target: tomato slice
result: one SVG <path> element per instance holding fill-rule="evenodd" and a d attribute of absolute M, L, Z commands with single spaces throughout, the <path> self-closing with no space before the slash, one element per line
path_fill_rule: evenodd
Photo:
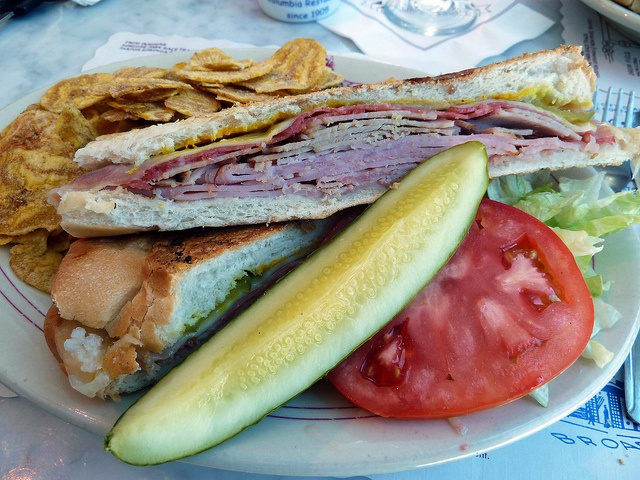
<path fill-rule="evenodd" d="M 513 207 L 489 200 L 483 200 L 471 230 L 451 260 L 413 301 L 382 330 L 328 374 L 328 378 L 345 397 L 355 404 L 381 416 L 415 418 L 441 418 L 461 415 L 497 406 L 521 397 L 560 374 L 580 356 L 588 342 L 593 329 L 594 315 L 592 298 L 570 251 L 552 230 L 534 217 Z"/>

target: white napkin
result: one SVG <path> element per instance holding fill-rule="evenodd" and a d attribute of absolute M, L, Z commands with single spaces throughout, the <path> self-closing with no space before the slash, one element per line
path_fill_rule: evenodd
<path fill-rule="evenodd" d="M 139 34 L 128 32 L 119 32 L 112 35 L 107 42 L 96 50 L 94 57 L 84 64 L 82 68 L 83 71 L 126 60 L 157 54 L 171 53 L 185 51 L 192 51 L 215 47 L 223 49 L 228 48 L 241 48 L 254 47 L 254 45 L 238 43 L 222 39 L 207 39 L 199 37 L 184 37 L 176 35 L 166 36 L 160 36 L 153 34 Z"/>
<path fill-rule="evenodd" d="M 420 70 L 432 75 L 475 67 L 486 58 L 500 54 L 520 41 L 537 37 L 553 25 L 553 21 L 516 1 L 508 0 L 479 0 L 472 2 L 480 12 L 479 18 L 469 31 L 453 35 L 429 37 L 407 31 L 397 27 L 387 20 L 382 10 L 383 2 L 372 0 L 344 0 L 336 13 L 318 22 L 326 28 L 337 34 L 352 40 L 362 52 L 375 59 Z"/>

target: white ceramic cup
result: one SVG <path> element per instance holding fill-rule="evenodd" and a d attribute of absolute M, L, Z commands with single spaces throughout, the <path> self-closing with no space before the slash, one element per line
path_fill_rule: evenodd
<path fill-rule="evenodd" d="M 295 23 L 308 22 L 319 20 L 328 16 L 335 12 L 341 3 L 341 0 L 258 0 L 259 5 L 266 14 L 278 20 Z"/>

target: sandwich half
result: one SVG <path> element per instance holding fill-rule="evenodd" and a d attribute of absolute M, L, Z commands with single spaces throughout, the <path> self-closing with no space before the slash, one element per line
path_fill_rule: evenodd
<path fill-rule="evenodd" d="M 76 240 L 57 271 L 52 290 L 52 305 L 46 316 L 44 328 L 47 344 L 58 360 L 72 387 L 88 397 L 115 398 L 153 383 L 221 328 L 274 282 L 301 261 L 325 239 L 334 224 L 334 217 L 319 221 L 293 222 L 268 226 L 252 226 L 165 233 L 155 233 Z"/>
<path fill-rule="evenodd" d="M 149 230 L 176 230 L 202 226 L 221 226 L 323 218 L 349 206 L 371 203 L 418 164 L 441 150 L 471 140 L 480 140 L 488 149 L 491 177 L 550 169 L 619 164 L 630 159 L 636 163 L 640 155 L 640 130 L 622 129 L 591 120 L 596 76 L 577 46 L 565 46 L 474 69 L 440 76 L 342 87 L 266 102 L 234 107 L 212 115 L 98 138 L 77 152 L 74 161 L 91 172 L 52 192 L 49 201 L 56 206 L 64 229 L 78 237 L 112 235 Z"/>

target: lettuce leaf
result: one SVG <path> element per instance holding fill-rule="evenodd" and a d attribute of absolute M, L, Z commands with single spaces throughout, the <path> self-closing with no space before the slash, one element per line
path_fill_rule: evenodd
<path fill-rule="evenodd" d="M 640 200 L 635 191 L 627 190 L 600 198 L 600 194 L 604 179 L 604 173 L 600 173 L 584 179 L 554 178 L 548 171 L 529 176 L 511 176 L 494 179 L 489 186 L 488 193 L 490 198 L 515 206 L 529 213 L 552 227 L 575 231 L 585 231 L 589 236 L 602 238 L 620 231 L 629 226 L 640 223 Z"/>
<path fill-rule="evenodd" d="M 601 344 L 595 340 L 591 340 L 587 345 L 582 355 L 583 357 L 594 360 L 595 363 L 601 368 L 605 366 L 614 356 L 612 352 L 607 349 Z"/>
<path fill-rule="evenodd" d="M 593 236 L 584 230 L 572 230 L 556 227 L 551 227 L 569 248 L 576 257 L 589 256 L 591 257 L 603 249 L 603 239 L 597 236 Z"/>

